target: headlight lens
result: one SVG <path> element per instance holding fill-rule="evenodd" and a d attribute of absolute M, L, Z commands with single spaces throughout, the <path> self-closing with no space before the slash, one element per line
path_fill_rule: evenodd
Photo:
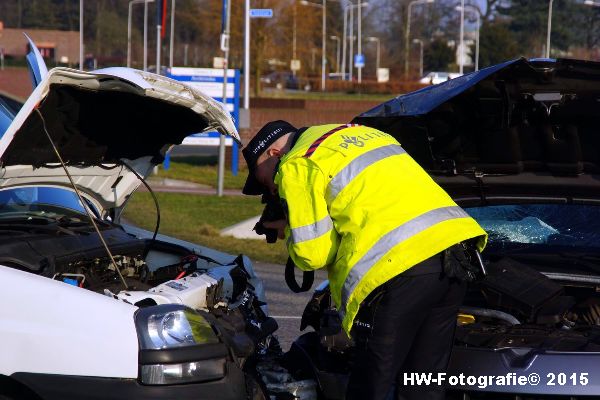
<path fill-rule="evenodd" d="M 179 310 L 168 311 L 150 315 L 147 320 L 147 334 L 145 342 L 143 344 L 145 349 L 162 349 L 202 344 L 218 343 L 219 341 L 211 325 L 200 315 L 189 309 L 181 309 Z"/>
<path fill-rule="evenodd" d="M 143 308 L 137 311 L 135 319 L 141 349 L 140 356 L 140 380 L 143 384 L 152 385 L 162 385 L 209 381 L 223 378 L 226 373 L 228 350 L 218 337 L 210 323 L 200 313 L 180 305 L 161 305 Z"/>
<path fill-rule="evenodd" d="M 219 379 L 225 377 L 226 359 L 212 359 L 202 361 L 178 364 L 158 365 L 143 365 L 141 368 L 141 380 L 143 384 L 152 385 L 157 385 L 178 384 L 192 382 L 199 382 Z"/>

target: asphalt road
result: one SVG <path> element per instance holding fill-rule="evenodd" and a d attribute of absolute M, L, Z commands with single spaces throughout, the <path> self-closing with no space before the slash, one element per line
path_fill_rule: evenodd
<path fill-rule="evenodd" d="M 279 339 L 283 350 L 288 350 L 292 342 L 302 333 L 299 329 L 300 325 L 300 319 L 304 310 L 305 306 L 310 299 L 314 288 L 327 278 L 327 274 L 325 270 L 320 270 L 316 271 L 313 287 L 310 291 L 303 293 L 294 293 L 287 287 L 284 277 L 284 267 L 283 265 L 254 262 L 254 268 L 256 273 L 264 282 L 269 309 L 269 314 L 277 320 L 279 328 L 276 334 Z M 301 273 L 297 269 L 297 279 L 301 280 Z"/>

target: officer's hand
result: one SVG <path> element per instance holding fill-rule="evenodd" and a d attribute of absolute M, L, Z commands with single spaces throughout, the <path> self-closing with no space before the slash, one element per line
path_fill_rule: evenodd
<path fill-rule="evenodd" d="M 280 219 L 280 220 L 264 222 L 263 225 L 267 228 L 272 229 L 276 229 L 278 232 L 278 238 L 280 239 L 284 239 L 285 237 L 285 228 L 287 225 L 287 220 L 283 219 Z"/>

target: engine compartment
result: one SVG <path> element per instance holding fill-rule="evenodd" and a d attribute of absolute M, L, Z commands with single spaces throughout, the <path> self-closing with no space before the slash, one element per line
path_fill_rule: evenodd
<path fill-rule="evenodd" d="M 40 221 L 32 219 L 11 224 L 4 223 L 0 228 L 0 264 L 49 277 L 61 272 L 74 272 L 78 265 L 99 262 L 108 258 L 106 251 L 101 245 L 101 241 L 91 225 L 78 222 L 75 227 L 75 222 L 64 223 Z M 115 256 L 125 256 L 136 257 L 143 253 L 145 246 L 144 242 L 128 234 L 119 227 L 103 223 L 99 227 L 107 244 Z"/>
<path fill-rule="evenodd" d="M 543 352 L 600 352 L 600 277 L 565 273 L 559 274 L 507 257 L 485 262 L 488 274 L 483 281 L 469 286 L 468 293 L 458 315 L 454 347 L 496 350 L 512 349 L 520 354 Z M 315 332 L 307 332 L 299 338 L 285 356 L 284 364 L 299 379 L 315 378 L 327 399 L 343 399 L 348 378 L 354 359 L 354 343 L 342 331 L 340 319 L 330 296 L 328 282 L 315 291 L 303 314 L 301 325 L 301 330 L 311 326 Z"/>
<path fill-rule="evenodd" d="M 5 223 L 1 225 L 0 236 L 0 264 L 32 273 L 86 290 L 92 291 L 141 308 L 164 304 L 180 304 L 201 312 L 219 334 L 220 338 L 234 353 L 241 369 L 255 355 L 281 352 L 277 339 L 271 334 L 278 329 L 276 321 L 267 315 L 262 287 L 253 284 L 256 278 L 246 258 L 241 255 L 225 263 L 212 259 L 196 249 L 172 242 L 139 238 L 127 232 L 120 225 L 97 220 L 102 235 L 112 253 L 114 264 L 93 227 L 84 221 L 57 223 L 53 218 L 51 222 L 33 219 L 12 227 Z"/>
<path fill-rule="evenodd" d="M 487 275 L 485 279 L 470 286 L 464 302 L 459 311 L 455 341 L 456 346 L 496 349 L 512 347 L 529 348 L 547 351 L 600 351 L 600 279 L 590 276 L 559 274 L 544 272 L 511 258 L 505 257 L 486 263 Z M 302 319 L 301 330 L 311 325 L 318 335 L 320 346 L 328 352 L 340 355 L 351 352 L 353 344 L 342 332 L 339 317 L 330 297 L 329 288 L 326 286 L 317 290 L 306 307 Z"/>
<path fill-rule="evenodd" d="M 457 345 L 472 347 L 496 349 L 511 347 L 523 347 L 542 350 L 561 351 L 600 351 L 600 299 L 597 286 L 592 283 L 593 279 L 574 279 L 567 281 L 552 280 L 553 273 L 541 273 L 536 269 L 514 259 L 505 257 L 488 264 L 488 277 L 470 289 L 458 319 L 455 341 Z"/>
<path fill-rule="evenodd" d="M 157 286 L 193 275 L 197 276 L 214 268 L 222 269 L 211 281 L 207 281 L 205 286 L 220 286 L 220 294 L 212 293 L 223 300 L 232 301 L 241 294 L 247 286 L 248 273 L 242 273 L 243 265 L 224 265 L 189 248 L 171 243 L 148 239 L 140 239 L 128 233 L 120 225 L 98 221 L 101 234 L 112 254 L 115 263 L 112 262 L 97 233 L 89 223 L 79 222 L 77 227 L 43 223 L 36 224 L 31 222 L 17 234 L 8 235 L 12 226 L 2 225 L 0 232 L 6 233 L 0 240 L 0 264 L 26 271 L 99 293 L 112 293 L 145 291 Z M 126 289 L 118 274 L 124 277 L 128 287 Z M 205 300 L 199 308 L 207 305 Z M 241 257 L 235 262 L 242 263 Z"/>

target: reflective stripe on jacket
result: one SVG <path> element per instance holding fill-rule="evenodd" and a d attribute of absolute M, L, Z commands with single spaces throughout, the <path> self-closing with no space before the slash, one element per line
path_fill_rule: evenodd
<path fill-rule="evenodd" d="M 341 125 L 313 126 L 304 132 L 290 151 L 281 160 L 275 179 L 280 197 L 287 203 L 289 227 L 285 230 L 289 254 L 298 267 L 305 270 L 327 267 L 332 297 L 343 317 L 343 327 L 348 334 L 361 303 L 374 289 L 405 270 L 457 243 L 479 236 L 478 246 L 482 251 L 487 238 L 485 231 L 455 203 L 403 149 L 393 137 L 375 129 L 363 126 L 345 126 L 332 132 Z"/>

